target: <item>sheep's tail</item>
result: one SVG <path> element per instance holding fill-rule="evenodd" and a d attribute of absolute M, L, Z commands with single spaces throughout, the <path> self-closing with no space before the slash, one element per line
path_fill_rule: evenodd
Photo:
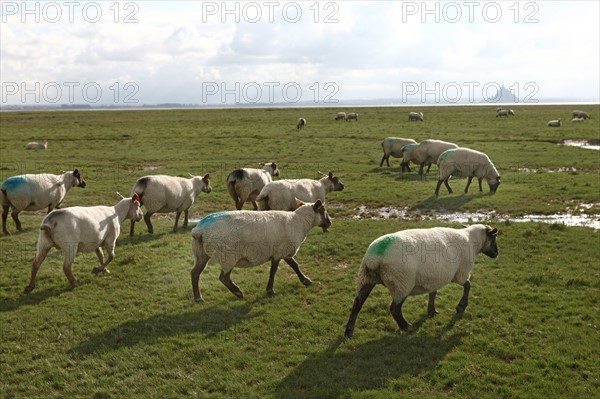
<path fill-rule="evenodd" d="M 375 256 L 365 256 L 362 261 L 361 268 L 361 270 L 364 270 L 370 272 L 377 272 L 379 269 L 380 265 L 380 261 L 379 257 Z"/>
<path fill-rule="evenodd" d="M 135 184 L 133 188 L 131 193 L 131 197 L 133 197 L 136 193 L 139 197 L 140 206 L 141 205 L 143 205 L 143 198 L 145 190 L 148 184 L 149 180 L 147 177 L 143 177 L 138 180 Z"/>
<path fill-rule="evenodd" d="M 4 207 L 10 205 L 10 203 L 8 200 L 8 198 L 7 193 L 5 189 L 0 189 L 0 205 Z"/>
<path fill-rule="evenodd" d="M 236 203 L 237 205 L 238 201 L 238 196 L 236 191 L 236 187 L 235 187 L 237 182 L 242 180 L 244 176 L 244 172 L 240 169 L 236 169 L 228 175 L 226 182 L 227 184 L 227 189 L 230 196 Z"/>

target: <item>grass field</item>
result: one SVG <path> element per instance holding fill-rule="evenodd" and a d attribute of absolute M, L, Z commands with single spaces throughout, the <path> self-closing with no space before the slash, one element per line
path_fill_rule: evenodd
<path fill-rule="evenodd" d="M 574 213 L 600 214 L 600 160 L 598 151 L 557 145 L 563 139 L 600 140 L 600 106 L 515 106 L 516 118 L 495 118 L 495 107 L 423 107 L 425 122 L 407 122 L 408 108 L 359 108 L 359 122 L 334 122 L 336 109 L 270 109 L 20 112 L 0 112 L 0 180 L 22 173 L 53 173 L 79 167 L 88 183 L 86 189 L 73 188 L 63 206 L 116 204 L 115 190 L 128 195 L 136 179 L 147 174 L 211 174 L 213 193 L 200 195 L 191 211 L 193 218 L 234 207 L 224 185 L 227 174 L 235 168 L 275 160 L 281 165 L 282 178 L 317 177 L 317 171 L 333 171 L 347 185 L 344 191 L 330 194 L 328 208 L 334 220 L 329 233 L 312 230 L 296 258 L 314 284 L 304 288 L 290 268 L 282 265 L 275 280 L 276 297 L 266 297 L 267 266 L 233 271 L 232 278 L 246 294 L 242 301 L 233 296 L 218 279 L 219 265 L 209 265 L 202 275 L 203 305 L 193 303 L 189 273 L 193 263 L 190 229 L 171 233 L 173 218 L 155 217 L 155 235 L 148 235 L 141 223 L 134 238 L 122 233 L 110 275 L 94 276 L 90 272 L 97 262 L 93 252 L 77 256 L 73 270 L 81 285 L 71 290 L 62 271 L 62 254 L 53 250 L 39 271 L 37 288 L 29 295 L 21 294 L 27 285 L 42 213 L 23 213 L 24 232 L 17 232 L 9 219 L 12 236 L 0 236 L 0 397 L 5 398 L 433 398 L 597 398 L 600 387 L 600 242 L 597 230 L 557 225 L 498 221 L 493 215 Z M 427 318 L 427 295 L 408 298 L 403 311 L 412 328 L 400 333 L 388 310 L 391 299 L 383 285 L 376 288 L 359 315 L 353 339 L 342 338 L 354 295 L 354 278 L 367 245 L 380 235 L 408 228 L 461 225 L 419 220 L 355 220 L 360 205 L 372 209 L 382 206 L 402 207 L 434 215 L 441 210 L 490 212 L 490 224 L 500 229 L 498 259 L 479 256 L 473 273 L 470 305 L 461 318 L 453 310 L 463 291 L 458 285 L 445 286 L 437 296 L 438 317 Z M 434 196 L 437 168 L 421 179 L 415 172 L 401 174 L 397 159 L 392 167 L 380 167 L 382 137 L 438 138 L 486 152 L 500 171 L 503 182 L 494 196 L 477 193 L 476 184 L 464 195 L 465 179 L 451 181 L 455 194 Z M 581 124 L 568 123 L 572 109 L 585 109 L 593 118 Z M 27 141 L 48 139 L 47 151 L 25 151 Z M 566 122 L 560 129 L 547 128 L 546 121 L 559 118 Z M 307 128 L 297 132 L 295 122 L 300 115 L 308 120 Z"/>

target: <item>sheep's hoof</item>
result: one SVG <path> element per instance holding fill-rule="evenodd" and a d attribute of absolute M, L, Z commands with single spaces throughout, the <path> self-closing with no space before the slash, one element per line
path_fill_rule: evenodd
<path fill-rule="evenodd" d="M 465 305 L 463 305 L 459 304 L 458 306 L 457 304 L 456 311 L 458 314 L 466 312 L 465 311 L 467 306 Z"/>
<path fill-rule="evenodd" d="M 100 267 L 96 267 L 92 269 L 92 274 L 98 275 L 96 274 L 98 274 L 104 270 L 104 268 Z"/>
<path fill-rule="evenodd" d="M 233 292 L 235 296 L 241 299 L 243 299 L 244 295 L 241 290 L 240 292 L 239 290 L 234 292 Z"/>
<path fill-rule="evenodd" d="M 3 233 L 5 235 L 10 236 L 11 234 L 8 230 L 4 230 Z"/>
<path fill-rule="evenodd" d="M 275 295 L 275 291 L 273 289 L 269 289 L 268 291 L 267 289 L 267 294 L 269 297 L 273 297 Z"/>
<path fill-rule="evenodd" d="M 312 280 L 309 278 L 307 277 L 301 280 L 301 282 L 306 286 L 310 286 L 312 284 Z"/>
<path fill-rule="evenodd" d="M 198 297 L 194 298 L 195 302 L 198 303 L 204 303 L 204 301 L 203 297 L 199 296 L 201 297 Z"/>
<path fill-rule="evenodd" d="M 346 329 L 344 336 L 347 338 L 352 338 L 353 334 L 353 329 Z"/>
<path fill-rule="evenodd" d="M 435 310 L 431 311 L 429 311 L 428 314 L 429 317 L 433 317 L 437 315 L 438 313 L 439 315 L 439 312 Z"/>
<path fill-rule="evenodd" d="M 412 324 L 408 323 L 406 323 L 401 325 L 400 324 L 400 329 L 404 331 L 407 331 Z"/>
<path fill-rule="evenodd" d="M 32 292 L 31 291 L 35 288 L 35 284 L 31 285 L 31 284 L 27 286 L 24 290 L 24 294 L 28 294 Z"/>

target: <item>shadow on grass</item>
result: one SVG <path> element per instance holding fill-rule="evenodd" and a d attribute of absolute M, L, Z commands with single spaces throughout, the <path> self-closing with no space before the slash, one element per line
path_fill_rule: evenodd
<path fill-rule="evenodd" d="M 203 334 L 209 337 L 213 336 L 251 317 L 258 317 L 260 313 L 249 315 L 252 306 L 248 303 L 235 306 L 220 307 L 218 306 L 206 307 L 198 305 L 194 309 L 181 314 L 163 315 L 157 315 L 147 319 L 128 322 L 112 328 L 81 343 L 69 351 L 75 354 L 84 355 L 90 355 L 100 351 L 113 350 L 136 345 L 142 343 L 160 340 L 160 338 L 186 334 Z"/>
<path fill-rule="evenodd" d="M 475 199 L 490 195 L 487 193 L 465 194 L 463 193 L 457 196 L 452 194 L 446 194 L 441 192 L 439 197 L 432 195 L 426 199 L 420 202 L 413 207 L 415 209 L 441 209 L 453 210 L 458 209 L 469 202 Z"/>
<path fill-rule="evenodd" d="M 298 366 L 276 386 L 274 397 L 283 399 L 298 398 L 332 398 L 345 397 L 354 392 L 386 388 L 393 380 L 433 372 L 440 361 L 459 344 L 466 333 L 447 334 L 462 315 L 456 315 L 437 335 L 417 335 L 418 324 L 424 322 L 424 318 L 411 327 L 408 333 L 385 337 L 365 344 L 359 347 L 339 348 L 346 341 L 340 337 L 324 351 L 308 358 Z"/>
<path fill-rule="evenodd" d="M 31 294 L 23 294 L 23 290 L 19 297 L 12 300 L 0 300 L 0 312 L 13 311 L 23 306 L 32 305 L 37 305 L 49 298 L 59 296 L 64 293 L 75 289 L 67 285 L 60 287 L 56 287 L 39 290 L 35 289 Z M 25 285 L 21 288 L 25 289 Z"/>

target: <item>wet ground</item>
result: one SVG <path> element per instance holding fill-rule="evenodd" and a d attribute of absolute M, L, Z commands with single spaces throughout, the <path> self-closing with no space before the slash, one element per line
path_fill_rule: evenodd
<path fill-rule="evenodd" d="M 586 149 L 596 150 L 600 150 L 600 140 L 572 140 L 564 139 L 566 140 L 562 140 L 559 144 L 567 146 L 571 146 L 580 147 Z"/>

